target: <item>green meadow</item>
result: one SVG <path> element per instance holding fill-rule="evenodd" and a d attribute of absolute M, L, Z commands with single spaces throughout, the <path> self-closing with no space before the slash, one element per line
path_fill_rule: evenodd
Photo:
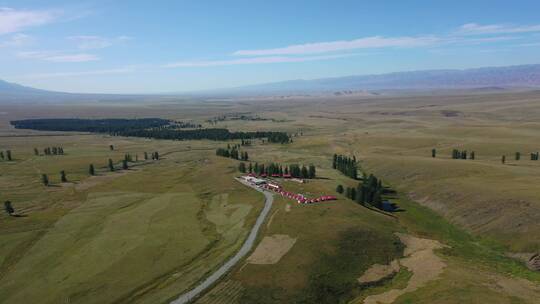
<path fill-rule="evenodd" d="M 256 142 L 245 148 L 252 162 L 316 165 L 318 178 L 302 184 L 291 181 L 280 181 L 287 190 L 313 196 L 335 194 L 339 200 L 304 206 L 278 196 L 257 240 L 284 234 L 296 242 L 275 264 L 257 264 L 242 261 L 196 303 L 363 303 L 367 296 L 405 288 L 415 274 L 405 267 L 392 277 L 367 287 L 358 284 L 357 279 L 374 264 L 385 264 L 404 257 L 406 249 L 395 233 L 400 232 L 439 242 L 447 246 L 434 252 L 445 264 L 443 272 L 429 283 L 397 298 L 395 303 L 534 303 L 540 296 L 540 275 L 509 255 L 524 255 L 540 251 L 540 195 L 535 186 L 540 180 L 540 163 L 529 160 L 529 153 L 540 150 L 538 92 L 463 96 L 286 98 L 232 101 L 200 101 L 157 104 L 64 106 L 8 108 L 9 120 L 30 117 L 158 117 L 198 122 L 208 127 L 208 120 L 218 116 L 249 113 L 269 120 L 244 120 L 226 119 L 213 126 L 245 131 L 267 130 L 293 133 L 293 142 L 285 145 Z M 263 205 L 263 196 L 235 181 L 239 161 L 216 156 L 215 150 L 237 142 L 155 140 L 74 133 L 13 130 L 4 115 L 0 120 L 0 150 L 12 150 L 14 161 L 0 161 L 0 199 L 11 200 L 19 217 L 0 215 L 0 298 L 7 303 L 166 303 L 194 286 L 233 255 L 244 241 Z M 363 206 L 335 192 L 337 184 L 354 188 L 359 183 L 332 169 L 332 154 L 355 155 L 363 171 L 381 177 L 385 186 L 397 191 L 384 197 L 399 205 L 401 212 L 387 213 Z M 64 156 L 34 156 L 34 148 L 63 146 Z M 451 160 L 452 149 L 475 151 L 476 160 Z M 126 153 L 139 158 L 122 171 L 120 163 Z M 143 154 L 159 151 L 160 160 L 143 160 Z M 109 173 L 106 160 L 112 158 L 118 170 Z M 41 174 L 48 174 L 51 184 L 48 188 L 41 184 Z M 60 170 L 66 170 L 68 183 L 60 183 Z M 96 176 L 89 177 L 88 164 L 96 166 Z M 431 149 L 437 149 L 437 158 L 431 158 Z M 515 152 L 522 152 L 520 161 L 514 159 Z"/>

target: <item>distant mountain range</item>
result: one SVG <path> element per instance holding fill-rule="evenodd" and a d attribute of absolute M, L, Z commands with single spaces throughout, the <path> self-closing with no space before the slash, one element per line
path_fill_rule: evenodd
<path fill-rule="evenodd" d="M 368 90 L 374 91 L 383 90 L 434 90 L 441 89 L 445 90 L 458 89 L 495 89 L 499 90 L 515 88 L 540 88 L 540 64 L 527 65 L 456 70 L 429 70 L 393 73 L 374 75 L 364 75 L 308 80 L 295 80 L 240 87 L 222 90 L 225 92 L 260 93 L 282 92 L 301 93 L 334 92 Z"/>
<path fill-rule="evenodd" d="M 79 102 L 102 101 L 113 101 L 117 102 L 126 101 L 131 101 L 134 99 L 143 99 L 148 98 L 148 95 L 111 94 L 96 94 L 74 93 L 58 92 L 39 89 L 8 82 L 0 80 L 0 103 L 39 102 Z"/>
<path fill-rule="evenodd" d="M 33 88 L 24 86 L 18 84 L 6 82 L 7 81 L 0 80 L 0 92 L 1 96 L 17 95 L 22 94 L 30 94 L 28 95 L 37 94 L 45 94 L 54 93 L 52 92 Z"/>
<path fill-rule="evenodd" d="M 168 94 L 160 96 L 183 95 L 259 95 L 308 94 L 331 93 L 342 95 L 349 95 L 355 92 L 367 91 L 376 92 L 396 90 L 396 91 L 441 90 L 492 90 L 503 91 L 509 89 L 521 88 L 540 89 L 540 64 L 533 65 L 527 65 L 456 70 L 430 70 L 392 73 L 375 75 L 364 75 L 317 79 L 311 80 L 294 80 L 199 92 L 188 94 Z M 47 91 L 24 86 L 0 80 L 0 101 L 16 102 L 25 101 L 67 101 L 118 100 L 134 98 L 148 98 L 149 95 L 80 94 Z"/>

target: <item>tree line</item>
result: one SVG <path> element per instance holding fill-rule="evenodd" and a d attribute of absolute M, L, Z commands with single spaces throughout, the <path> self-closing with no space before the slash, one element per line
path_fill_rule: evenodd
<path fill-rule="evenodd" d="M 239 164 L 239 171 L 243 173 L 253 173 L 259 175 L 265 174 L 270 176 L 276 174 L 281 176 L 286 175 L 296 178 L 311 179 L 316 178 L 316 169 L 314 165 L 310 165 L 306 167 L 305 165 L 300 166 L 299 164 L 284 165 L 277 163 L 264 164 L 260 164 L 256 162 L 253 165 L 251 162 L 247 165 L 243 162 Z"/>
<path fill-rule="evenodd" d="M 159 127 L 169 125 L 172 121 L 158 118 L 144 118 L 142 119 L 35 119 L 15 120 L 10 122 L 16 129 L 29 129 L 47 131 L 73 131 L 99 133 L 110 133 L 119 132 L 132 129 L 146 129 Z"/>
<path fill-rule="evenodd" d="M 268 142 L 285 144 L 290 142 L 290 138 L 288 134 L 284 132 L 263 131 L 241 132 L 232 132 L 227 129 L 218 128 L 179 130 L 174 123 L 168 120 L 156 118 L 145 118 L 143 119 L 37 119 L 17 120 L 9 122 L 16 128 L 51 131 L 78 131 L 83 132 L 106 133 L 115 136 L 138 137 L 175 140 L 199 140 L 203 139 L 214 140 L 228 140 L 243 139 L 266 138 Z"/>
<path fill-rule="evenodd" d="M 130 153 L 126 153 L 123 160 L 121 162 L 123 170 L 128 170 L 130 162 L 138 162 L 138 154 L 135 155 L 135 159 Z M 8 200 L 4 202 L 4 208 L 6 213 L 11 216 L 16 212 L 12 205 L 11 201 Z M 50 185 L 49 175 L 44 173 L 41 176 L 41 182 L 45 187 Z M 61 170 L 59 173 L 61 183 L 65 183 L 68 182 L 67 174 L 65 170 Z M 108 170 L 112 172 L 116 170 L 113 160 L 109 158 L 107 164 Z M 90 164 L 88 168 L 88 174 L 93 177 L 96 173 L 96 170 L 93 164 Z M 0 151 L 0 158 L 3 159 L 9 156 L 9 160 L 11 160 L 11 150 L 6 150 L 10 153 L 4 153 L 4 151 Z M 159 160 L 160 157 L 158 152 L 156 151 L 151 153 L 152 160 Z M 144 151 L 145 160 L 149 159 L 148 153 Z M 51 153 L 53 150 L 51 147 Z M 59 151 L 57 148 L 57 154 Z M 63 154 L 63 148 L 62 151 Z"/>
<path fill-rule="evenodd" d="M 354 179 L 357 179 L 358 165 L 355 156 L 351 157 L 346 157 L 348 156 L 334 154 L 333 159 L 332 167 L 347 176 Z"/>
<path fill-rule="evenodd" d="M 475 151 L 471 151 L 469 154 L 467 150 L 463 150 L 453 149 L 451 155 L 452 159 L 467 159 L 474 160 L 475 158 Z M 539 160 L 539 152 L 532 152 L 534 153 L 530 153 L 530 160 L 536 161 Z M 521 152 L 515 152 L 514 157 L 515 160 L 517 161 L 521 160 Z M 434 158 L 437 157 L 437 151 L 434 147 L 431 152 L 431 156 Z M 501 161 L 503 164 L 506 163 L 506 155 L 502 155 L 501 157 Z"/>
<path fill-rule="evenodd" d="M 51 155 L 64 155 L 64 152 L 63 147 L 47 147 L 43 149 L 43 154 L 48 156 Z M 38 148 L 34 148 L 34 154 L 37 156 L 41 155 L 40 154 Z"/>
<path fill-rule="evenodd" d="M 245 161 L 249 160 L 249 156 L 247 151 L 239 151 L 239 145 L 234 145 L 231 149 L 231 147 L 229 144 L 227 148 L 220 148 L 216 149 L 216 155 L 219 156 Z"/>
<path fill-rule="evenodd" d="M 121 161 L 121 166 L 122 170 L 129 170 L 129 163 L 138 162 L 138 154 L 135 155 L 135 159 L 130 153 L 126 153 Z M 108 171 L 113 172 L 117 170 L 113 160 L 110 157 L 107 162 L 107 167 Z M 48 174 L 41 174 L 41 181 L 44 186 L 49 186 L 50 183 Z M 94 176 L 96 173 L 96 169 L 94 164 L 89 164 L 88 173 L 90 176 Z M 61 169 L 60 174 L 60 178 L 61 182 L 68 182 L 66 171 Z M 152 160 L 160 160 L 159 152 L 156 151 L 151 153 Z M 148 152 L 144 152 L 145 161 L 149 159 Z"/>
<path fill-rule="evenodd" d="M 354 187 L 348 187 L 344 188 L 341 184 L 336 187 L 336 191 L 341 194 L 345 194 L 346 197 L 357 202 L 358 203 L 364 205 L 368 204 L 372 206 L 377 208 L 382 209 L 382 196 L 384 192 L 384 188 L 381 180 L 376 177 L 371 173 L 369 176 L 363 175 L 362 182 L 358 184 L 356 188 Z"/>
<path fill-rule="evenodd" d="M 467 150 L 463 150 L 453 149 L 452 154 L 452 159 L 467 159 L 474 160 L 475 158 L 475 153 L 476 152 L 472 151 L 468 154 Z"/>

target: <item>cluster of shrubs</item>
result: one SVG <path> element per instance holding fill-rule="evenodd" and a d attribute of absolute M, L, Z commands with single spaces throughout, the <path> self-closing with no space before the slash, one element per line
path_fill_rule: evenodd
<path fill-rule="evenodd" d="M 452 159 L 468 159 L 466 158 L 473 160 L 475 159 L 475 153 L 476 152 L 472 151 L 468 154 L 467 150 L 463 150 L 453 149 L 452 154 Z"/>
<path fill-rule="evenodd" d="M 64 152 L 63 147 L 47 147 L 43 149 L 43 154 L 46 155 L 64 155 Z M 40 154 L 38 149 L 36 148 L 34 148 L 34 154 L 37 156 L 41 155 Z"/>
<path fill-rule="evenodd" d="M 0 151 L 0 160 L 12 161 L 12 155 L 11 150 L 7 150 L 3 151 Z"/>

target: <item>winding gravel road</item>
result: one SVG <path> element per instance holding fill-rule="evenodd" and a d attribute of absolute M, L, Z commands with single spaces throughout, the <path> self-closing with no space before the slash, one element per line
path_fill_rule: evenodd
<path fill-rule="evenodd" d="M 265 205 L 262 211 L 258 217 L 248 237 L 238 252 L 217 270 L 193 289 L 181 295 L 175 300 L 170 303 L 173 304 L 183 304 L 188 303 L 197 297 L 206 289 L 212 285 L 224 275 L 237 263 L 249 253 L 253 247 L 258 232 L 260 228 L 272 207 L 273 201 L 273 197 L 272 193 L 258 188 L 238 179 L 242 183 L 264 194 L 265 198 Z"/>

